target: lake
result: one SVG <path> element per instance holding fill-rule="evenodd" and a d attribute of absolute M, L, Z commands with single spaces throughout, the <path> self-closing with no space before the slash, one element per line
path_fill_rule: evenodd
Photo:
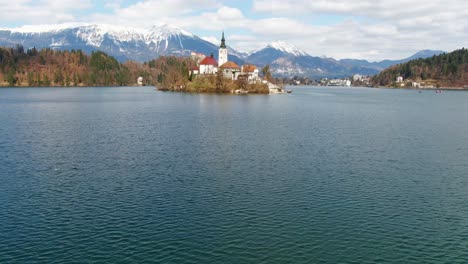
<path fill-rule="evenodd" d="M 468 92 L 450 91 L 443 92 L 387 89 L 312 87 L 291 87 L 293 94 L 238 96 L 160 92 L 151 87 L 110 88 L 0 88 L 0 263 L 468 263 Z"/>

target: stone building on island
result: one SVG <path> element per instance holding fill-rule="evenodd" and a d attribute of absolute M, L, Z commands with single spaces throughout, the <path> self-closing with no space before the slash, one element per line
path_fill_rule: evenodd
<path fill-rule="evenodd" d="M 220 66 L 221 71 L 222 69 L 223 77 L 229 79 L 236 80 L 241 71 L 241 67 L 240 67 L 235 63 L 231 61 L 228 61 L 221 65 Z"/>

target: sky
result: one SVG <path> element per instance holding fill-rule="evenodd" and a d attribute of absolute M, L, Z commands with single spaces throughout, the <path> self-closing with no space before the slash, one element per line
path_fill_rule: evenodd
<path fill-rule="evenodd" d="M 374 60 L 405 58 L 420 50 L 427 49 L 450 51 L 467 46 L 468 36 L 468 0 L 360 0 L 356 1 L 344 0 L 297 0 L 293 1 L 267 0 L 217 0 L 115 0 L 111 1 L 73 0 L 0 0 L 0 28 L 13 28 L 28 25 L 60 24 L 64 23 L 109 24 L 142 28 L 154 25 L 171 24 L 182 28 L 207 40 L 218 43 L 223 29 L 226 35 L 226 43 L 235 49 L 246 52 L 257 50 L 274 41 L 283 40 L 301 49 L 314 56 L 324 56 L 338 59 L 347 58 Z"/>

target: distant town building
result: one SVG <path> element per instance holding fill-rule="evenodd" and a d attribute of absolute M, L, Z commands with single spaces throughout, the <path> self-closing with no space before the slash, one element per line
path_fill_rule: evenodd
<path fill-rule="evenodd" d="M 340 86 L 349 87 L 351 85 L 351 81 L 346 79 L 330 79 L 328 82 L 328 86 Z"/>
<path fill-rule="evenodd" d="M 141 76 L 140 75 L 137 79 L 137 84 L 141 86 L 143 85 L 143 77 Z"/>
<path fill-rule="evenodd" d="M 319 85 L 326 86 L 328 83 L 328 78 L 321 78 L 319 83 L 321 84 Z"/>
<path fill-rule="evenodd" d="M 363 79 L 363 76 L 358 74 L 354 74 L 356 75 L 353 75 L 353 82 L 360 81 L 364 80 Z"/>
<path fill-rule="evenodd" d="M 398 76 L 396 79 L 397 84 L 398 83 L 402 83 L 403 81 L 403 77 L 402 76 Z"/>

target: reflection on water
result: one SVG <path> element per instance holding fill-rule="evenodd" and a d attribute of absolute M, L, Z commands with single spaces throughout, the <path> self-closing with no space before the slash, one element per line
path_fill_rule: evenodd
<path fill-rule="evenodd" d="M 440 94 L 424 91 L 351 88 L 295 88 L 291 95 L 234 96 L 161 93 L 149 87 L 138 88 L 36 89 L 0 89 L 0 177 L 0 263 L 28 263 L 75 262 L 129 263 L 138 262 L 177 263 L 460 263 L 468 261 L 468 211 L 466 194 L 468 190 L 468 124 L 466 120 L 468 93 L 448 91 Z"/>

